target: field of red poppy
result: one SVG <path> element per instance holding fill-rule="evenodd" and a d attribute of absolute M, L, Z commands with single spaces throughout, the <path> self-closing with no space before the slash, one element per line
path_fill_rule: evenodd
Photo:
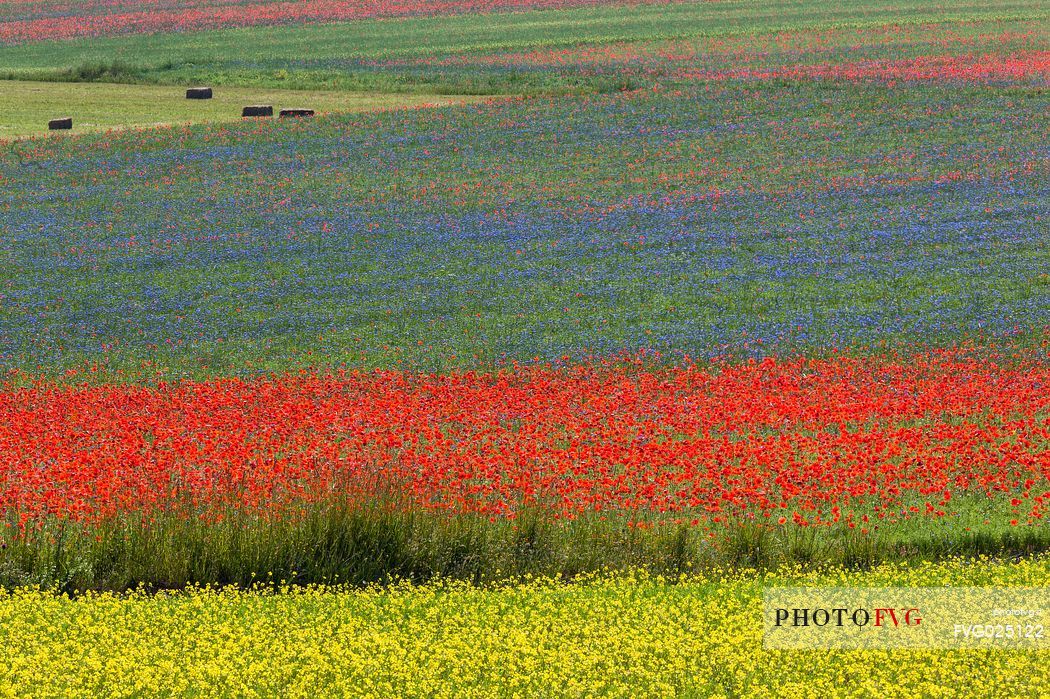
<path fill-rule="evenodd" d="M 328 576 L 367 582 L 387 576 L 569 574 L 626 564 L 678 570 L 714 564 L 844 563 L 864 566 L 901 557 L 1038 551 L 1050 544 L 1044 519 L 1050 506 L 1050 369 L 1042 362 L 1007 356 L 945 351 L 912 356 L 775 360 L 665 367 L 641 356 L 575 367 L 528 366 L 488 373 L 425 374 L 400 371 L 346 371 L 138 386 L 32 384 L 0 392 L 3 507 L 8 520 L 7 582 L 30 581 L 40 557 L 63 563 L 52 571 L 66 585 L 111 587 L 146 582 L 157 585 L 193 582 L 203 569 L 220 582 L 250 582 L 262 556 L 268 571 L 309 581 Z M 156 547 L 181 549 L 188 557 L 174 561 Z M 334 561 L 303 561 L 311 553 L 343 557 Z"/>
<path fill-rule="evenodd" d="M 129 0 L 123 1 L 95 0 L 53 3 L 36 0 L 7 0 L 0 4 L 0 43 L 17 43 L 127 34 L 148 34 L 234 27 L 327 23 L 381 17 L 470 14 L 504 11 L 583 7 L 601 4 L 603 0 L 314 0 L 297 1 L 277 0 Z M 646 0 L 618 0 L 622 4 L 640 3 Z M 655 4 L 666 0 L 647 0 Z"/>
<path fill-rule="evenodd" d="M 0 585 L 119 590 L 278 579 L 304 583 L 552 576 L 641 567 L 659 573 L 726 567 L 847 566 L 969 555 L 1018 556 L 1050 549 L 1050 293 L 1047 11 L 1032 1 L 961 5 L 949 12 L 917 1 L 828 9 L 814 2 L 777 5 L 512 0 L 448 2 L 129 2 L 0 2 L 0 75 L 10 78 L 265 86 L 307 89 L 482 92 L 502 97 L 474 105 L 29 140 L 6 144 L 0 158 L 0 521 Z"/>

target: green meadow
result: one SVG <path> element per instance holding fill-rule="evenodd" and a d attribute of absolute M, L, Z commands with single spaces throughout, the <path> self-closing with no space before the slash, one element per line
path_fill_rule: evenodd
<path fill-rule="evenodd" d="M 1050 19 L 1050 6 L 1033 0 L 1010 0 L 991 4 L 974 0 L 952 3 L 950 9 L 919 0 L 880 1 L 861 4 L 847 3 L 833 7 L 814 0 L 782 0 L 757 6 L 748 0 L 627 6 L 612 5 L 580 9 L 371 20 L 321 25 L 261 27 L 143 36 L 127 36 L 0 47 L 0 77 L 37 80 L 114 82 L 156 84 L 203 84 L 390 92 L 477 94 L 613 91 L 625 86 L 622 77 L 534 74 L 525 68 L 495 72 L 427 66 L 421 71 L 374 64 L 378 61 L 416 60 L 434 62 L 449 55 L 515 52 L 623 42 L 643 42 L 848 28 L 954 23 L 1037 21 Z"/>
<path fill-rule="evenodd" d="M 86 133 L 133 127 L 165 126 L 192 123 L 232 122 L 240 120 L 242 106 L 266 103 L 273 106 L 275 118 L 281 108 L 311 108 L 319 114 L 334 112 L 356 112 L 428 105 L 441 106 L 476 101 L 477 97 L 424 94 L 278 90 L 266 88 L 244 88 L 225 86 L 216 90 L 211 100 L 187 100 L 184 89 L 173 86 L 62 82 L 0 81 L 0 140 L 46 134 L 48 119 L 70 116 L 74 118 L 74 129 L 55 133 Z"/>

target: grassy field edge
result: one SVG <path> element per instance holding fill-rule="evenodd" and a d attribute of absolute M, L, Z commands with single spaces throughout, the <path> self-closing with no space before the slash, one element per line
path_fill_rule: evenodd
<path fill-rule="evenodd" d="M 556 520 L 533 511 L 513 519 L 492 521 L 480 515 L 454 515 L 375 504 L 354 505 L 342 500 L 304 508 L 300 516 L 268 517 L 232 512 L 206 518 L 165 513 L 151 517 L 122 516 L 89 527 L 57 519 L 22 532 L 13 521 L 0 534 L 0 587 L 11 589 L 33 584 L 65 592 L 90 590 L 179 589 L 202 584 L 248 586 L 267 579 L 299 584 L 389 584 L 397 581 L 424 582 L 434 579 L 465 580 L 479 585 L 534 576 L 568 580 L 580 575 L 639 569 L 670 576 L 723 568 L 773 571 L 794 566 L 817 570 L 831 566 L 860 571 L 885 563 L 995 555 L 1003 560 L 1050 551 L 1050 528 L 989 527 L 972 531 L 915 528 L 905 532 L 863 532 L 849 528 L 784 527 L 745 519 L 715 527 L 631 522 L 624 516 L 587 515 L 575 520 Z"/>

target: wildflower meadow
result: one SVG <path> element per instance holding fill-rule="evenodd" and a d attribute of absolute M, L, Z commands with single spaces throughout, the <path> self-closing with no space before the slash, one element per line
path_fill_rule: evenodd
<path fill-rule="evenodd" d="M 953 696 L 966 687 L 999 696 L 1045 696 L 1048 648 L 772 650 L 763 641 L 763 596 L 770 587 L 1050 589 L 1050 7 L 1036 0 L 815 2 L 536 0 L 140 0 L 47 2 L 0 0 L 0 646 L 0 696 Z M 242 103 L 316 109 L 306 117 L 241 118 Z M 216 99 L 198 105 L 184 91 L 212 85 Z M 68 116 L 73 129 L 48 133 L 48 119 Z"/>

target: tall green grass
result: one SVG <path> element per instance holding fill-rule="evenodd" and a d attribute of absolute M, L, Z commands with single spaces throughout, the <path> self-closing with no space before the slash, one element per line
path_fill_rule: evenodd
<path fill-rule="evenodd" d="M 881 563 L 985 555 L 1008 557 L 1050 551 L 1050 528 L 1008 527 L 999 522 L 967 530 L 960 522 L 947 524 L 918 520 L 866 533 L 847 528 L 781 526 L 745 519 L 712 528 L 687 524 L 629 523 L 624 517 L 588 515 L 574 520 L 556 520 L 534 511 L 512 520 L 447 514 L 395 507 L 384 503 L 354 504 L 341 500 L 308 507 L 298 516 L 261 516 L 230 511 L 220 518 L 170 513 L 148 518 L 131 515 L 88 526 L 55 520 L 20 534 L 13 522 L 0 533 L 0 588 L 38 585 L 70 592 L 81 590 L 180 589 L 192 584 L 249 585 L 270 580 L 298 584 L 321 583 L 372 584 L 405 580 L 421 582 L 437 578 L 464 580 L 480 584 L 532 576 L 572 578 L 582 574 L 644 569 L 660 575 L 728 568 L 774 570 L 784 566 L 868 568 Z"/>

